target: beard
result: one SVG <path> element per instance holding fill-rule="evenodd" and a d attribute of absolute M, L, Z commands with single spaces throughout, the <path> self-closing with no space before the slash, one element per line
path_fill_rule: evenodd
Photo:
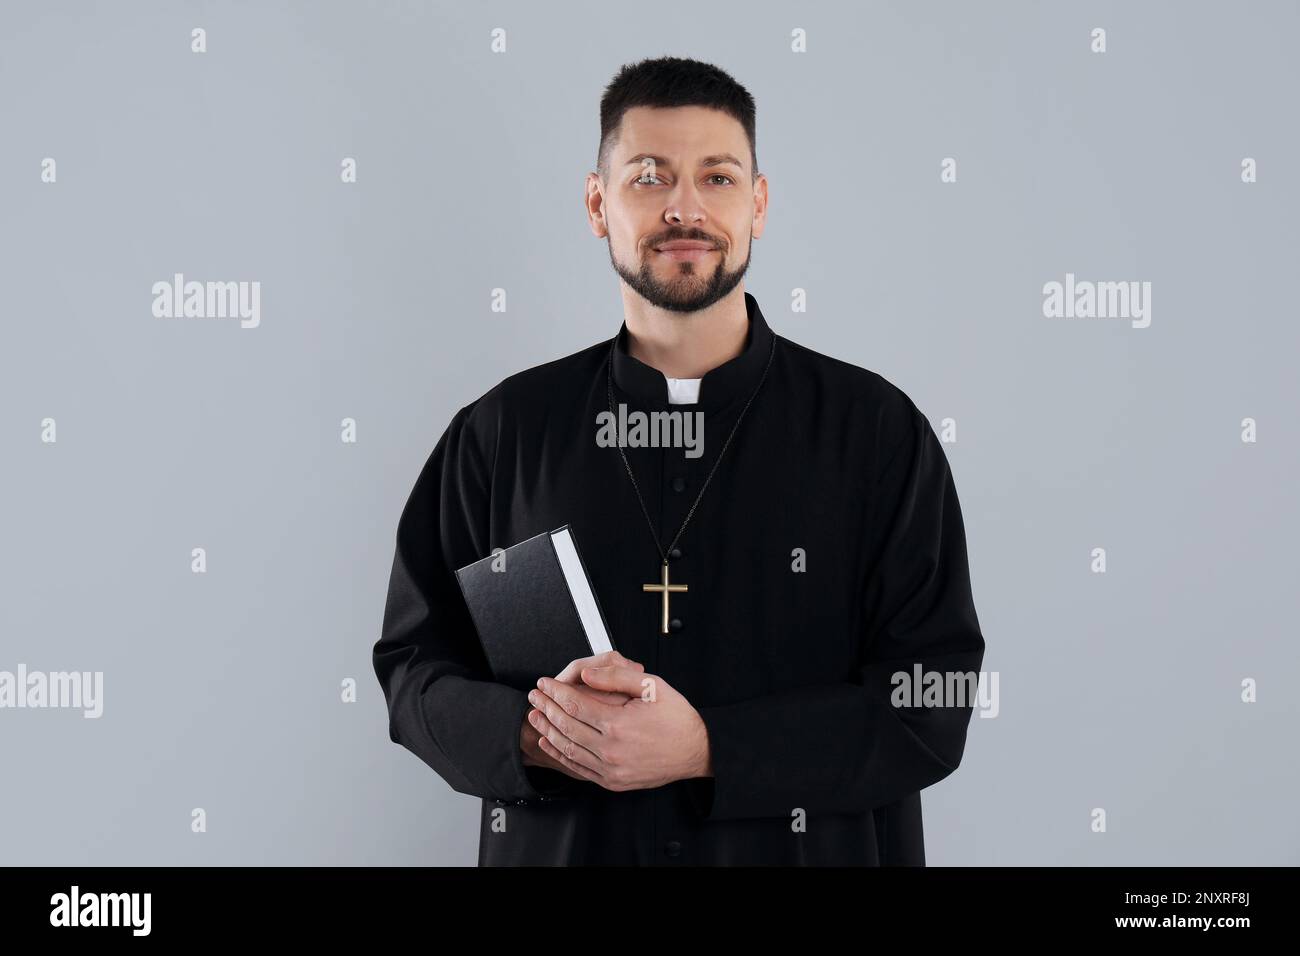
<path fill-rule="evenodd" d="M 666 279 L 660 278 L 655 272 L 648 257 L 642 260 L 639 269 L 633 270 L 620 263 L 613 254 L 612 245 L 607 235 L 607 246 L 613 268 L 626 284 L 652 305 L 669 311 L 687 313 L 707 308 L 732 292 L 740 282 L 748 268 L 752 252 L 752 234 L 744 261 L 735 271 L 726 271 L 725 256 L 720 256 L 718 264 L 710 272 L 695 262 L 684 261 L 670 263 L 671 275 Z M 650 256 L 659 255 L 652 250 Z"/>

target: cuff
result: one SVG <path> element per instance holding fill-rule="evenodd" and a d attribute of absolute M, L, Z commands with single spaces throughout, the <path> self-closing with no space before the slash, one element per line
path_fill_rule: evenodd
<path fill-rule="evenodd" d="M 510 804 L 524 806 L 561 799 L 570 793 L 577 781 L 560 772 L 547 767 L 525 765 L 519 739 L 526 715 L 532 707 L 525 692 L 517 691 L 521 703 L 516 712 L 516 719 L 513 723 L 513 736 L 510 742 L 511 750 L 511 763 L 515 784 L 511 791 L 520 794 L 517 798 L 509 800 L 494 800 L 499 805 Z"/>

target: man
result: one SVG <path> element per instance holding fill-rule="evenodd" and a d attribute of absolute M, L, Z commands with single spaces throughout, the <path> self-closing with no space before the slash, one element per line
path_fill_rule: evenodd
<path fill-rule="evenodd" d="M 916 673 L 976 676 L 985 649 L 972 600 L 962 519 L 945 454 L 928 422 L 906 395 L 876 373 L 813 352 L 773 333 L 741 280 L 766 219 L 767 180 L 757 172 L 754 99 L 725 72 L 697 61 L 665 57 L 624 67 L 602 96 L 598 170 L 587 179 L 586 213 L 620 277 L 625 321 L 615 339 L 509 377 L 455 414 L 420 474 L 400 520 L 382 636 L 374 646 L 374 666 L 389 705 L 391 738 L 419 756 L 458 792 L 482 797 L 479 864 L 924 864 L 920 790 L 950 774 L 960 762 L 972 707 L 969 698 L 926 707 L 895 689 Z M 575 662 L 528 694 L 493 681 L 453 573 L 497 549 L 566 524 L 572 526 L 618 652 Z M 704 450 L 599 439 L 601 412 L 700 412 L 704 417 Z"/>

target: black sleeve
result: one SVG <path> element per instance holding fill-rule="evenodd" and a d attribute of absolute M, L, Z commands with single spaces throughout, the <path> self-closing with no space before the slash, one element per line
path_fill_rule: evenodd
<path fill-rule="evenodd" d="M 789 815 L 796 806 L 811 812 L 853 812 L 888 804 L 947 777 L 960 763 L 973 705 L 929 707 L 894 706 L 894 673 L 934 672 L 967 674 L 977 681 L 985 647 L 973 603 L 964 530 L 955 485 L 942 446 L 927 420 L 908 400 L 907 413 L 893 429 L 902 435 L 877 458 L 884 462 L 872 483 L 871 521 L 864 544 L 869 556 L 863 590 L 866 622 L 860 666 L 853 681 L 800 688 L 728 705 L 699 709 L 709 735 L 714 777 L 692 779 L 687 792 L 706 819 Z"/>
<path fill-rule="evenodd" d="M 552 769 L 524 766 L 518 738 L 530 704 L 524 692 L 493 681 L 453 570 L 491 553 L 488 539 L 490 475 L 469 418 L 472 404 L 457 412 L 423 467 L 399 520 L 381 635 L 373 649 L 373 665 L 387 702 L 391 739 L 415 753 L 459 793 L 512 802 L 549 798 L 570 791 L 574 780 Z"/>

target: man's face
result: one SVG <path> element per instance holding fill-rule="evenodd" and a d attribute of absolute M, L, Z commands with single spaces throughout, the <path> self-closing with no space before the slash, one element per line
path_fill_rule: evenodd
<path fill-rule="evenodd" d="M 664 109 L 637 107 L 625 113 L 609 162 L 609 181 L 603 184 L 594 172 L 587 177 L 587 204 L 593 232 L 607 237 L 612 266 L 625 282 L 652 305 L 675 312 L 693 312 L 715 303 L 736 288 L 748 267 L 753 236 L 761 236 L 766 206 L 766 179 L 752 180 L 749 144 L 740 122 L 717 110 L 695 106 Z"/>

